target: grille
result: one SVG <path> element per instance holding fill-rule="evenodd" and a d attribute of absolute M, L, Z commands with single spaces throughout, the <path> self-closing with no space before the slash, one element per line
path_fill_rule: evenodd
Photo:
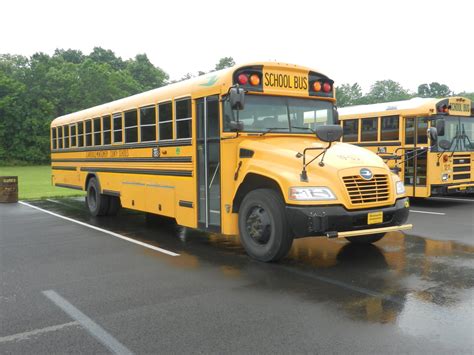
<path fill-rule="evenodd" d="M 361 177 L 356 175 L 343 177 L 344 183 L 352 204 L 373 203 L 385 201 L 389 200 L 390 195 L 388 179 L 388 175 L 382 174 L 375 174 L 371 180 L 366 180 Z"/>
<path fill-rule="evenodd" d="M 470 160 L 470 154 L 457 154 L 454 156 L 453 163 L 453 180 L 460 180 L 469 179 L 471 178 L 470 169 L 471 171 Z"/>

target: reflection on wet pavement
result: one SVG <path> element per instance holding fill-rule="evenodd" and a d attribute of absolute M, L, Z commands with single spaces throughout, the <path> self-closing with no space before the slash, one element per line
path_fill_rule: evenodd
<path fill-rule="evenodd" d="M 441 337 L 443 342 L 454 343 L 461 338 L 470 338 L 472 344 L 474 311 L 472 305 L 474 297 L 474 247 L 451 241 L 433 240 L 399 232 L 393 232 L 374 245 L 363 246 L 347 243 L 342 240 L 307 238 L 295 240 L 288 257 L 279 263 L 265 264 L 254 261 L 247 257 L 236 236 L 226 236 L 211 234 L 176 226 L 161 227 L 147 224 L 143 214 L 123 210 L 118 218 L 96 219 L 88 216 L 80 201 L 65 198 L 62 205 L 40 200 L 34 204 L 43 208 L 105 228 L 124 235 L 180 253 L 179 257 L 170 257 L 148 250 L 142 252 L 148 256 L 158 258 L 174 267 L 184 269 L 188 272 L 201 270 L 218 272 L 226 277 L 244 280 L 248 288 L 276 292 L 318 303 L 322 303 L 341 311 L 353 320 L 396 325 L 401 331 L 422 337 L 435 336 Z"/>

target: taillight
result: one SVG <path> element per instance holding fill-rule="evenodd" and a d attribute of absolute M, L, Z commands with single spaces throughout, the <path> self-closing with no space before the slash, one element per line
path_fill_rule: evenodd
<path fill-rule="evenodd" d="M 260 83 L 260 79 L 258 75 L 256 74 L 252 74 L 249 79 L 250 84 L 254 86 L 258 86 Z M 241 75 L 243 75 L 242 73 Z"/>
<path fill-rule="evenodd" d="M 317 81 L 316 80 L 313 84 L 313 88 L 315 92 L 317 92 L 321 91 L 322 87 L 321 82 Z"/>
<path fill-rule="evenodd" d="M 326 82 L 323 85 L 323 90 L 325 93 L 329 93 L 331 91 L 332 87 L 330 83 Z"/>
<path fill-rule="evenodd" d="M 437 107 L 437 111 L 440 113 L 448 113 L 448 112 L 451 107 L 445 104 L 443 105 L 441 105 Z"/>
<path fill-rule="evenodd" d="M 238 81 L 240 85 L 246 85 L 248 82 L 248 76 L 245 74 L 240 74 L 238 77 Z"/>

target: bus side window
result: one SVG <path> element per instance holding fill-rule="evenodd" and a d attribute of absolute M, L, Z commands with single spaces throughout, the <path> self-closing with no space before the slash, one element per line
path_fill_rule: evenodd
<path fill-rule="evenodd" d="M 426 144 L 428 143 L 427 132 L 428 126 L 428 122 L 427 118 L 417 118 L 417 144 Z"/>
<path fill-rule="evenodd" d="M 85 120 L 85 146 L 92 146 L 92 122 L 91 120 L 87 120 L 86 122 Z"/>
<path fill-rule="evenodd" d="M 100 117 L 97 117 L 93 119 L 94 140 L 94 144 L 95 146 L 99 146 L 102 145 L 101 132 L 101 126 Z"/>
<path fill-rule="evenodd" d="M 141 142 L 147 142 L 156 140 L 156 110 L 155 106 L 144 107 L 140 108 L 140 124 L 141 138 Z"/>
<path fill-rule="evenodd" d="M 113 143 L 122 143 L 122 114 L 120 113 L 115 113 L 113 117 Z"/>
<path fill-rule="evenodd" d="M 192 129 L 191 124 L 192 120 L 191 109 L 191 99 L 180 100 L 175 102 L 176 122 L 176 138 L 179 139 L 187 138 L 191 138 L 192 134 Z"/>
<path fill-rule="evenodd" d="M 138 131 L 137 110 L 135 109 L 133 110 L 127 111 L 124 113 L 125 125 L 125 143 L 134 143 L 138 141 Z"/>
<path fill-rule="evenodd" d="M 62 149 L 63 147 L 63 128 L 64 127 L 61 126 L 57 127 L 58 139 L 58 149 Z"/>
<path fill-rule="evenodd" d="M 52 150 L 57 149 L 57 131 L 56 127 L 54 127 L 50 130 L 52 130 L 51 134 L 52 144 Z"/>
<path fill-rule="evenodd" d="M 78 136 L 77 135 L 78 143 L 78 147 L 83 147 L 84 145 L 84 122 L 78 122 L 77 126 Z"/>
<path fill-rule="evenodd" d="M 71 135 L 70 137 L 71 141 L 71 147 L 76 147 L 77 145 L 76 126 L 75 122 L 74 124 L 70 125 L 70 129 Z"/>
<path fill-rule="evenodd" d="M 172 121 L 172 106 L 171 101 L 167 103 L 159 104 L 159 140 L 170 140 L 173 138 Z"/>
<path fill-rule="evenodd" d="M 378 127 L 378 118 L 363 118 L 362 120 L 361 141 L 377 141 Z"/>
<path fill-rule="evenodd" d="M 69 127 L 70 126 L 66 125 L 64 127 L 64 148 L 69 148 L 70 144 L 69 137 Z"/>
<path fill-rule="evenodd" d="M 414 144 L 414 135 L 415 129 L 414 122 L 414 118 L 406 118 L 405 121 L 405 144 Z"/>
<path fill-rule="evenodd" d="M 103 131 L 103 143 L 104 145 L 108 145 L 111 144 L 111 116 L 109 115 L 107 115 L 102 117 L 103 123 L 102 121 Z"/>
<path fill-rule="evenodd" d="M 358 136 L 359 120 L 357 119 L 352 119 L 350 120 L 344 120 L 343 123 L 343 142 L 354 142 L 358 141 Z"/>
<path fill-rule="evenodd" d="M 381 117 L 381 141 L 387 141 L 398 140 L 399 138 L 399 116 L 384 116 L 386 117 Z"/>

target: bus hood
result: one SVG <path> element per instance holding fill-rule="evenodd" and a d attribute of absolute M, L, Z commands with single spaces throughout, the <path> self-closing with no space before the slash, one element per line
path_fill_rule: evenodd
<path fill-rule="evenodd" d="M 322 148 L 327 147 L 328 143 L 318 141 L 313 138 L 299 137 L 266 137 L 259 140 L 245 140 L 241 142 L 240 148 L 250 150 L 254 152 L 252 158 L 256 160 L 265 161 L 284 166 L 290 169 L 296 169 L 299 173 L 303 166 L 303 157 L 297 157 L 298 153 L 303 154 L 304 148 Z M 327 151 L 325 155 L 323 168 L 317 164 L 321 161 L 321 156 L 318 158 L 307 167 L 308 172 L 332 169 L 340 170 L 352 167 L 374 167 L 387 169 L 382 159 L 374 153 L 364 148 L 345 143 L 335 142 Z M 316 156 L 323 152 L 323 149 L 319 150 L 311 150 L 306 152 L 306 162 L 308 162 Z"/>

